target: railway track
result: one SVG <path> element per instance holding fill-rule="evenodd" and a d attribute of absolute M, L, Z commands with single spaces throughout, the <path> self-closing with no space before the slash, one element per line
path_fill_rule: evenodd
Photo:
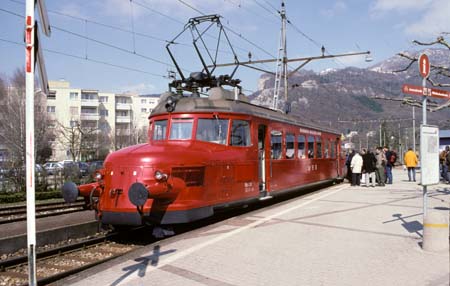
<path fill-rule="evenodd" d="M 86 205 L 84 200 L 79 200 L 75 202 L 70 204 L 62 202 L 49 203 L 36 205 L 36 218 L 41 218 L 51 216 L 81 211 L 86 209 Z M 4 207 L 0 208 L 0 224 L 2 224 L 20 221 L 26 220 L 26 206 L 13 206 L 9 207 Z"/>
<path fill-rule="evenodd" d="M 142 246 L 132 244 L 115 242 L 120 235 L 119 233 L 112 233 L 105 236 L 87 240 L 74 244 L 64 246 L 41 252 L 36 255 L 37 260 L 36 263 L 37 281 L 38 285 L 45 285 L 86 269 L 115 258 Z M 28 285 L 28 256 L 21 256 L 5 260 L 0 262 L 0 285 Z"/>

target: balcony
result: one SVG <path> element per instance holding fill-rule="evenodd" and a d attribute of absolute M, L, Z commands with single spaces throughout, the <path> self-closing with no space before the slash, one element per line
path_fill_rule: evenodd
<path fill-rule="evenodd" d="M 131 117 L 129 116 L 116 116 L 116 123 L 131 123 Z"/>
<path fill-rule="evenodd" d="M 99 103 L 98 99 L 93 100 L 89 100 L 83 99 L 81 101 L 81 106 L 84 107 L 98 107 Z"/>
<path fill-rule="evenodd" d="M 98 113 L 81 113 L 80 118 L 82 120 L 88 120 L 97 121 L 101 118 L 100 117 Z"/>
<path fill-rule="evenodd" d="M 133 109 L 131 107 L 131 103 L 116 103 L 116 110 L 129 110 Z"/>

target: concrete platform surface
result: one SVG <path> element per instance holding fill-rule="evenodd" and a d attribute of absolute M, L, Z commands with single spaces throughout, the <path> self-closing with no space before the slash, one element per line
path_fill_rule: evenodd
<path fill-rule="evenodd" d="M 57 283 L 61 285 L 192 285 L 347 285 L 391 285 L 400 286 L 449 285 L 449 252 L 431 253 L 422 250 L 422 187 L 413 182 L 407 182 L 406 171 L 394 169 L 394 184 L 376 188 L 351 187 L 346 182 L 300 198 L 296 198 L 273 206 L 224 221 L 211 226 L 162 241 L 139 250 L 126 256 L 83 272 Z M 450 185 L 429 186 L 428 210 L 436 210 L 449 217 Z"/>

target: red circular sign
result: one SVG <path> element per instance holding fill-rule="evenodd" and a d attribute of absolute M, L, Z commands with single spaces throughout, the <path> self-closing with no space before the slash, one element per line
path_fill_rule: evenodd
<path fill-rule="evenodd" d="M 425 54 L 420 54 L 418 62 L 420 75 L 424 78 L 426 78 L 429 76 L 430 70 L 430 64 L 428 56 Z"/>

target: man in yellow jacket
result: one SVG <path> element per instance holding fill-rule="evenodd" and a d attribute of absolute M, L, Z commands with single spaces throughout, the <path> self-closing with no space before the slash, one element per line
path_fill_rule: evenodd
<path fill-rule="evenodd" d="M 414 182 L 415 182 L 416 180 L 415 173 L 415 169 L 418 163 L 418 160 L 416 155 L 412 148 L 409 148 L 407 152 L 405 153 L 404 158 L 404 163 L 406 166 L 408 170 L 408 176 L 410 182 L 411 180 L 411 176 Z"/>

